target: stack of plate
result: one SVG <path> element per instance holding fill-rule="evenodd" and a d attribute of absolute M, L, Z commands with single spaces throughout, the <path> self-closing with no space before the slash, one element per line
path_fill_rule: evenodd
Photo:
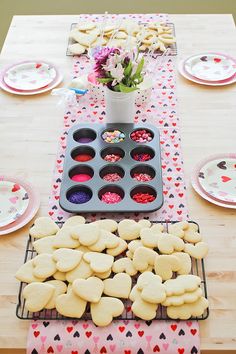
<path fill-rule="evenodd" d="M 233 58 L 227 55 L 219 53 L 204 53 L 192 56 L 183 61 L 179 62 L 179 71 L 181 75 L 193 82 L 204 85 L 217 86 L 221 86 L 231 84 L 236 82 L 236 60 Z"/>
<path fill-rule="evenodd" d="M 192 184 L 195 191 L 205 199 L 214 204 L 224 207 L 229 208 L 236 209 L 236 154 L 230 153 L 232 154 L 225 154 L 213 155 L 205 159 L 198 164 L 192 176 Z"/>
<path fill-rule="evenodd" d="M 7 234 L 16 230 L 22 227 L 28 223 L 34 216 L 38 210 L 40 205 L 40 197 L 38 192 L 33 188 L 31 184 L 22 179 L 8 176 L 0 176 L 0 235 Z"/>
<path fill-rule="evenodd" d="M 4 90 L 10 93 L 21 95 L 33 95 L 42 93 L 50 90 L 57 86 L 62 80 L 62 76 L 61 75 L 53 64 L 43 61 L 36 61 L 32 60 L 30 61 L 23 61 L 10 66 L 3 70 L 0 76 L 0 87 Z"/>

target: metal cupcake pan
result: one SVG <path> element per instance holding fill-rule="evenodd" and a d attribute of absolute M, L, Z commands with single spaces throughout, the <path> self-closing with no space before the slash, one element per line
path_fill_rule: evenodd
<path fill-rule="evenodd" d="M 159 130 L 154 125 L 120 124 L 95 124 L 91 125 L 85 124 L 79 124 L 72 127 L 68 133 L 60 195 L 60 206 L 65 210 L 72 213 L 103 212 L 151 212 L 159 209 L 163 203 L 163 187 L 161 167 L 160 142 Z M 144 143 L 137 143 L 131 139 L 130 134 L 134 131 L 141 129 L 149 130 L 152 135 L 152 141 Z M 125 137 L 122 142 L 114 143 L 108 143 L 103 140 L 102 135 L 105 131 L 112 131 L 118 130 L 124 133 Z M 68 199 L 71 194 L 79 191 L 83 191 L 89 194 L 90 200 L 84 203 L 78 204 L 70 202 Z M 137 192 L 146 193 L 152 193 L 155 197 L 154 201 L 144 204 L 135 202 L 131 197 Z M 118 193 L 122 199 L 119 203 L 109 204 L 104 203 L 100 198 L 104 192 Z M 146 153 L 150 154 L 152 158 L 146 162 L 136 161 L 131 157 L 136 153 Z M 132 178 L 135 173 L 148 173 L 153 179 L 145 182 L 140 182 Z M 108 182 L 102 178 L 105 174 L 117 172 L 122 178 L 116 182 Z M 85 182 L 77 182 L 70 179 L 76 174 L 87 174 L 91 176 L 91 179 Z M 120 154 L 122 160 L 115 162 L 107 162 L 103 157 L 107 154 Z M 93 157 L 90 161 L 79 162 L 74 159 L 78 154 L 88 154 Z M 86 142 L 89 137 L 92 141 Z"/>

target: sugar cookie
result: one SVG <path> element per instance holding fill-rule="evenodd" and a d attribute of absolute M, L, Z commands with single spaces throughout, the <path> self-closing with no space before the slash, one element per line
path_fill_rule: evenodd
<path fill-rule="evenodd" d="M 104 294 L 115 297 L 128 299 L 130 294 L 132 281 L 130 275 L 129 275 L 125 273 L 118 273 L 112 278 L 106 279 L 103 281 L 104 285 Z"/>
<path fill-rule="evenodd" d="M 43 284 L 48 284 L 53 286 L 55 289 L 55 290 L 50 300 L 49 301 L 45 306 L 46 309 L 54 309 L 55 307 L 55 302 L 57 297 L 62 294 L 66 293 L 67 289 L 67 288 L 66 284 L 62 281 L 58 280 L 51 280 L 46 282 Z"/>
<path fill-rule="evenodd" d="M 167 314 L 169 318 L 176 319 L 186 320 L 192 317 L 197 317 L 202 316 L 204 312 L 207 308 L 209 304 L 208 300 L 204 297 L 200 297 L 196 302 L 188 304 L 186 304 L 178 306 L 171 306 L 167 307 Z"/>
<path fill-rule="evenodd" d="M 135 268 L 139 271 L 143 271 L 147 270 L 148 266 L 153 266 L 154 264 L 155 259 L 157 255 L 158 254 L 154 251 L 150 249 L 144 247 L 140 247 L 134 251 L 133 264 Z"/>
<path fill-rule="evenodd" d="M 91 252 L 91 251 L 88 247 L 81 245 L 75 249 L 84 253 Z"/>
<path fill-rule="evenodd" d="M 183 240 L 179 237 L 166 233 L 162 233 L 158 238 L 158 248 L 162 254 L 170 254 L 174 252 L 175 251 L 181 251 L 185 248 Z"/>
<path fill-rule="evenodd" d="M 100 229 L 97 225 L 93 224 L 82 224 L 77 226 L 72 229 L 71 234 L 72 238 L 78 240 L 80 244 L 85 246 L 89 246 L 97 242 L 99 238 L 100 234 Z"/>
<path fill-rule="evenodd" d="M 116 260 L 113 264 L 112 269 L 112 271 L 115 273 L 120 273 L 124 272 L 132 276 L 138 273 L 137 272 L 137 271 L 133 264 L 132 260 L 126 257 Z"/>
<path fill-rule="evenodd" d="M 99 277 L 97 278 L 104 279 L 109 278 L 110 274 L 111 274 L 111 270 L 108 270 L 108 271 L 100 273 L 99 272 L 95 272 L 94 271 L 93 276 Z"/>
<path fill-rule="evenodd" d="M 45 279 L 46 278 L 51 276 L 57 271 L 56 264 L 53 259 L 52 255 L 44 253 L 37 256 L 33 259 L 33 263 L 34 267 L 33 271 L 33 275 L 39 278 Z"/>
<path fill-rule="evenodd" d="M 67 227 L 65 228 L 70 227 L 74 227 L 80 224 L 85 224 L 85 219 L 84 217 L 79 215 L 74 215 L 76 216 L 73 216 L 67 219 L 63 225 L 62 228 Z"/>
<path fill-rule="evenodd" d="M 73 283 L 72 288 L 75 294 L 79 296 L 81 298 L 89 302 L 92 302 L 97 303 L 101 298 L 103 292 L 104 286 L 104 284 L 102 280 L 96 277 L 91 277 L 87 279 L 76 279 Z"/>
<path fill-rule="evenodd" d="M 61 272 L 67 272 L 74 269 L 80 262 L 82 258 L 83 254 L 83 252 L 71 249 L 64 248 L 60 248 L 53 253 L 53 259 L 56 263 L 56 268 Z"/>
<path fill-rule="evenodd" d="M 64 227 L 58 231 L 54 240 L 53 245 L 56 248 L 75 248 L 79 247 L 80 244 L 78 240 L 73 239 L 71 233 L 71 228 L 69 227 Z"/>
<path fill-rule="evenodd" d="M 180 263 L 180 267 L 177 271 L 177 273 L 181 275 L 188 274 L 191 272 L 192 263 L 191 260 L 191 256 L 190 258 L 189 254 L 182 252 L 175 252 L 171 255 L 178 258 Z"/>
<path fill-rule="evenodd" d="M 134 240 L 128 243 L 128 248 L 133 254 L 137 248 L 142 247 L 144 246 L 141 240 Z"/>
<path fill-rule="evenodd" d="M 139 277 L 137 283 L 137 287 L 141 292 L 141 298 L 146 301 L 150 303 L 158 304 L 164 301 L 166 298 L 165 286 L 162 283 L 162 279 L 157 275 L 152 274 L 154 273 L 148 272 L 143 272 Z"/>
<path fill-rule="evenodd" d="M 117 247 L 109 249 L 107 249 L 106 253 L 112 256 L 117 256 L 124 252 L 127 249 L 128 245 L 126 241 L 120 238 L 119 239 L 119 243 Z"/>
<path fill-rule="evenodd" d="M 202 237 L 200 233 L 198 231 L 198 225 L 194 223 L 188 223 L 188 228 L 184 231 L 184 235 L 183 239 L 187 242 L 193 243 L 197 243 L 201 241 L 202 241 Z"/>
<path fill-rule="evenodd" d="M 59 229 L 59 228 L 51 218 L 47 217 L 40 217 L 36 219 L 35 218 L 34 226 L 30 228 L 29 234 L 33 237 L 36 238 L 41 238 L 47 236 L 55 235 Z"/>
<path fill-rule="evenodd" d="M 115 317 L 120 316 L 124 310 L 124 306 L 121 300 L 111 297 L 102 297 L 98 303 L 91 303 L 90 307 L 92 319 L 95 325 L 100 326 L 105 326 L 109 325 L 112 321 L 114 316 Z"/>
<path fill-rule="evenodd" d="M 53 274 L 53 278 L 57 280 L 64 281 L 66 281 L 66 273 L 60 272 L 61 271 L 57 271 Z"/>
<path fill-rule="evenodd" d="M 166 281 L 165 280 L 164 286 L 165 284 L 166 292 L 167 296 L 180 295 L 185 293 L 186 292 L 190 292 L 196 290 L 197 288 L 201 283 L 201 279 L 199 276 L 193 275 L 180 275 L 175 279 L 170 279 Z"/>
<path fill-rule="evenodd" d="M 101 273 L 105 272 L 111 269 L 114 259 L 114 257 L 110 255 L 102 253 L 93 252 L 89 252 L 84 254 L 83 259 L 88 263 L 89 263 L 91 268 L 94 272 Z"/>
<path fill-rule="evenodd" d="M 155 259 L 154 270 L 155 268 L 155 273 L 161 277 L 163 281 L 164 280 L 172 279 L 173 273 L 179 270 L 181 266 L 181 264 L 179 260 L 176 256 L 172 255 L 158 255 Z"/>
<path fill-rule="evenodd" d="M 133 260 L 133 256 L 135 254 L 129 250 L 126 252 L 126 256 L 132 260 Z"/>
<path fill-rule="evenodd" d="M 115 232 L 116 231 L 118 227 L 118 223 L 114 220 L 110 219 L 101 219 L 103 220 L 98 220 L 94 222 L 97 225 L 102 229 L 112 232 Z"/>
<path fill-rule="evenodd" d="M 28 284 L 24 289 L 22 294 L 25 300 L 25 307 L 26 307 L 28 311 L 33 312 L 41 311 L 51 299 L 55 291 L 55 287 L 52 285 L 45 283 L 38 283 L 34 283 Z"/>
<path fill-rule="evenodd" d="M 93 244 L 89 246 L 90 250 L 92 251 L 101 252 L 105 250 L 107 248 L 114 248 L 118 246 L 119 244 L 119 238 L 115 235 L 109 231 L 102 229 L 100 229 L 100 233 L 99 238 L 96 243 Z"/>
<path fill-rule="evenodd" d="M 140 234 L 140 231 L 142 227 L 142 225 L 134 221 L 134 220 L 125 219 L 121 221 L 120 220 L 118 227 L 118 232 L 120 237 L 124 240 L 134 240 L 138 238 Z"/>
<path fill-rule="evenodd" d="M 45 277 L 44 279 L 37 277 L 33 274 L 34 267 L 33 262 L 33 260 L 29 260 L 20 267 L 16 273 L 15 276 L 18 280 L 27 283 L 37 282 L 41 282 L 43 281 L 47 278 Z"/>
<path fill-rule="evenodd" d="M 143 246 L 151 248 L 156 248 L 158 244 L 158 240 L 159 236 L 161 233 L 159 234 L 156 232 L 151 228 L 145 228 L 140 231 L 140 233 L 141 241 L 143 245 Z"/>
<path fill-rule="evenodd" d="M 207 243 L 203 242 L 199 242 L 194 245 L 186 243 L 185 246 L 184 251 L 190 255 L 192 257 L 196 259 L 201 259 L 205 257 L 207 255 L 208 251 L 208 247 Z"/>
<path fill-rule="evenodd" d="M 77 55 L 83 54 L 86 50 L 86 47 L 82 45 L 79 43 L 72 43 L 74 44 L 70 44 L 68 47 L 69 50 L 72 54 Z M 75 33 L 72 33 L 71 36 L 74 37 L 75 35 Z"/>
<path fill-rule="evenodd" d="M 182 222 L 173 223 L 168 225 L 168 231 L 169 233 L 178 237 L 183 238 L 184 236 L 184 232 L 188 227 L 188 222 L 186 221 L 180 221 Z"/>
<path fill-rule="evenodd" d="M 130 298 L 133 302 L 131 309 L 134 315 L 144 320 L 151 320 L 155 318 L 156 317 L 156 313 L 158 306 L 157 304 L 149 303 L 142 299 L 141 295 L 141 291 L 137 289 L 137 286 L 134 286 L 130 294 Z"/>
<path fill-rule="evenodd" d="M 70 271 L 66 273 L 66 280 L 71 283 L 75 280 L 80 278 L 82 279 L 86 279 L 92 276 L 93 272 L 89 264 L 82 259 L 77 267 Z"/>
<path fill-rule="evenodd" d="M 187 292 L 181 295 L 176 295 L 167 297 L 162 303 L 163 306 L 179 306 L 184 304 L 185 303 L 192 303 L 198 300 L 202 295 L 202 293 L 203 293 L 201 288 L 197 288 L 197 289 L 191 292 Z"/>
<path fill-rule="evenodd" d="M 139 225 L 141 225 L 141 228 L 150 228 L 151 226 L 151 222 L 149 220 L 145 219 L 140 219 L 138 222 Z"/>
<path fill-rule="evenodd" d="M 75 294 L 71 288 L 67 294 L 59 295 L 56 299 L 56 308 L 59 313 L 64 316 L 69 317 L 81 318 L 85 311 L 87 302 Z"/>
<path fill-rule="evenodd" d="M 52 254 L 56 249 L 53 244 L 54 244 L 54 242 L 55 236 L 47 236 L 42 238 L 41 238 L 33 242 L 33 246 L 36 251 L 38 254 L 45 253 Z"/>

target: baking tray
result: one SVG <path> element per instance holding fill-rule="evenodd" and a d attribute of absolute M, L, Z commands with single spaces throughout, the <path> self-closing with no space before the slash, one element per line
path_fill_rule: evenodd
<path fill-rule="evenodd" d="M 168 53 L 168 56 L 176 56 L 177 54 L 177 46 L 176 42 L 167 47 L 168 48 L 170 49 Z M 72 44 L 78 43 L 76 41 L 69 37 L 66 51 L 66 55 L 69 56 L 76 56 L 70 52 L 69 47 Z M 175 38 L 175 28 L 174 23 L 169 22 L 165 24 L 172 29 L 172 34 Z M 156 50 L 153 56 L 154 57 L 162 56 L 163 54 L 164 53 L 159 50 Z M 72 23 L 70 29 L 71 32 L 78 24 L 79 23 Z M 84 53 L 78 56 L 87 56 L 87 52 Z M 139 24 L 145 24 L 143 22 Z M 144 52 L 142 53 L 147 53 L 148 51 Z"/>
<path fill-rule="evenodd" d="M 160 148 L 159 130 L 153 125 L 125 124 L 95 124 L 91 125 L 85 124 L 79 124 L 72 127 L 68 132 L 60 195 L 59 201 L 61 208 L 71 213 L 104 212 L 152 212 L 159 209 L 163 203 L 163 190 Z M 151 142 L 144 143 L 136 143 L 131 139 L 130 134 L 138 129 L 144 129 L 151 132 L 153 137 Z M 105 142 L 102 138 L 103 131 L 112 131 L 119 130 L 125 134 L 125 140 L 118 143 L 113 143 Z M 80 204 L 76 204 L 69 201 L 70 195 L 77 191 L 83 191 L 90 195 L 90 200 L 85 203 Z M 107 204 L 101 201 L 101 195 L 107 192 L 114 192 L 119 194 L 123 198 L 119 203 Z M 154 201 L 144 204 L 135 202 L 131 197 L 138 192 L 152 194 L 156 197 Z M 152 174 L 153 180 L 146 182 L 139 182 L 132 178 L 133 174 L 139 172 Z M 89 148 L 92 155 L 95 155 L 92 160 L 85 162 L 78 162 L 74 160 L 77 153 L 87 153 Z M 121 180 L 117 182 L 108 182 L 102 179 L 105 173 L 118 173 L 123 176 Z M 70 178 L 79 173 L 91 175 L 91 179 L 85 182 L 75 182 Z M 118 153 L 123 157 L 120 161 L 114 163 L 105 161 L 104 155 Z M 149 153 L 152 158 L 144 163 L 133 159 L 132 156 L 142 153 Z M 94 140 L 88 143 L 83 143 L 77 142 L 82 138 L 89 138 Z"/>
<path fill-rule="evenodd" d="M 89 311 L 89 304 L 84 314 L 80 319 L 76 318 L 66 317 L 59 314 L 55 309 L 51 310 L 43 310 L 39 312 L 30 312 L 26 309 L 25 304 L 25 300 L 22 294 L 24 287 L 28 284 L 20 282 L 18 297 L 18 301 L 16 309 L 16 315 L 19 319 L 26 320 L 87 320 L 91 320 L 91 315 Z M 197 260 L 192 258 L 192 265 L 191 274 L 197 275 L 201 278 L 201 282 L 200 286 L 202 289 L 204 298 L 207 298 L 207 286 L 205 270 L 204 261 L 202 260 Z M 122 300 L 125 306 L 125 310 L 121 316 L 115 318 L 115 319 L 130 320 L 135 320 L 139 319 L 132 314 L 131 309 L 132 302 L 129 300 Z M 37 255 L 36 251 L 33 248 L 33 240 L 30 235 L 26 247 L 24 262 L 25 263 L 33 258 Z M 167 315 L 165 307 L 159 305 L 158 310 L 156 316 L 154 320 L 172 320 Z M 209 314 L 209 308 L 207 308 L 202 316 L 196 317 L 191 317 L 190 320 L 204 320 L 208 318 Z M 166 222 L 152 221 L 152 223 L 160 223 L 164 225 L 168 232 L 168 226 L 170 223 L 174 223 L 177 221 L 170 222 Z M 133 277 L 133 285 L 137 284 L 136 283 L 136 277 Z M 198 224 L 193 221 L 188 221 L 194 223 L 198 226 L 198 231 L 200 231 Z M 115 260 L 121 257 L 120 255 L 116 257 L 115 256 Z M 115 274 L 111 274 L 112 277 Z"/>

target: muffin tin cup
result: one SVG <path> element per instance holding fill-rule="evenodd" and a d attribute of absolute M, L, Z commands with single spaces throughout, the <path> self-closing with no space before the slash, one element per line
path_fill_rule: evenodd
<path fill-rule="evenodd" d="M 142 125 L 132 124 L 109 124 L 105 125 L 99 124 L 93 124 L 92 127 L 85 124 L 78 124 L 71 128 L 68 134 L 67 142 L 61 187 L 60 198 L 60 206 L 65 210 L 72 213 L 103 212 L 151 212 L 160 208 L 163 203 L 163 191 L 161 167 L 159 129 L 149 124 Z M 68 201 L 68 195 L 72 188 L 80 188 L 81 186 L 89 188 L 92 193 L 91 198 L 88 202 L 81 204 L 75 204 Z M 156 197 L 154 201 L 146 204 L 136 203 L 131 197 L 133 189 L 138 186 L 144 194 L 148 185 L 152 189 L 156 192 Z M 112 192 L 115 185 L 124 191 L 123 199 L 119 203 L 107 204 L 100 200 L 101 195 L 100 192 L 104 187 L 109 187 L 107 191 Z M 94 173 L 91 179 L 85 182 L 74 182 L 71 178 L 72 171 L 80 171 L 77 168 L 81 165 L 90 167 Z M 130 134 L 136 129 L 149 129 L 153 134 L 153 140 L 144 144 L 136 143 L 130 138 Z M 124 141 L 113 144 L 103 141 L 102 136 L 103 130 L 119 130 L 125 133 L 125 137 Z M 90 148 L 95 152 L 93 159 L 85 162 L 78 162 L 73 159 L 76 150 L 85 145 Z M 131 171 L 140 169 L 144 174 L 146 165 L 146 173 L 150 174 L 150 170 L 154 172 L 152 181 L 140 182 L 131 177 Z M 120 181 L 110 182 L 103 180 L 104 170 L 108 173 L 119 172 L 123 175 Z M 133 159 L 133 152 L 143 153 L 150 153 L 153 158 L 148 161 L 140 162 Z M 94 132 L 93 136 L 97 136 L 94 140 L 85 144 L 75 140 L 80 136 L 85 137 L 90 131 Z M 122 155 L 122 160 L 115 162 L 108 162 L 104 160 L 104 156 L 108 153 Z M 118 170 L 114 169 L 117 165 Z"/>

